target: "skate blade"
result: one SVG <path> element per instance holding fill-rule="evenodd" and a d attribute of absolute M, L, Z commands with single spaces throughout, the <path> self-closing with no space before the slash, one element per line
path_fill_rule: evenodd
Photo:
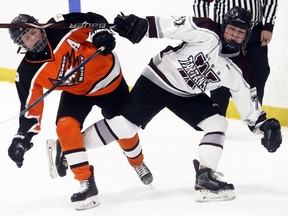
<path fill-rule="evenodd" d="M 219 193 L 212 192 L 208 190 L 197 190 L 195 200 L 198 202 L 210 202 L 223 201 L 227 201 L 235 199 L 235 195 L 234 190 L 224 190 L 217 192 Z"/>
<path fill-rule="evenodd" d="M 147 185 L 149 189 L 154 190 L 154 187 L 152 183 L 148 184 L 150 185 Z"/>
<path fill-rule="evenodd" d="M 48 139 L 46 142 L 46 150 L 48 162 L 49 173 L 50 175 L 53 179 L 59 176 L 57 170 L 55 163 L 56 153 L 56 141 L 51 139 Z"/>
<path fill-rule="evenodd" d="M 74 202 L 75 208 L 76 210 L 80 210 L 79 211 L 88 209 L 96 207 L 100 205 L 100 202 L 97 196 L 97 195 L 93 196 L 92 196 L 86 199 L 86 200 Z"/>
<path fill-rule="evenodd" d="M 141 180 L 143 184 L 149 186 L 151 183 L 152 185 L 153 179 L 153 177 L 150 177 L 148 178 L 143 181 Z"/>

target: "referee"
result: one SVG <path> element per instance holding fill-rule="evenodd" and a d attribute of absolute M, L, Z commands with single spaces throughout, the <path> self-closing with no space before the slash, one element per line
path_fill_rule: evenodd
<path fill-rule="evenodd" d="M 253 74 L 257 91 L 257 95 L 260 102 L 262 105 L 263 100 L 265 84 L 269 76 L 270 70 L 268 59 L 268 48 L 267 46 L 270 42 L 272 38 L 273 28 L 275 23 L 277 7 L 278 7 L 278 0 L 204 0 L 194 0 L 193 8 L 194 16 L 199 17 L 212 17 L 209 13 L 210 9 L 210 4 L 213 4 L 213 18 L 215 22 L 222 24 L 223 17 L 226 12 L 234 6 L 238 6 L 250 11 L 252 14 L 252 20 L 254 25 L 251 36 L 246 47 L 247 57 L 253 69 Z M 224 115 L 226 115 L 226 111 L 229 103 L 230 93 L 227 88 L 222 87 L 211 92 L 211 97 L 220 107 Z"/>

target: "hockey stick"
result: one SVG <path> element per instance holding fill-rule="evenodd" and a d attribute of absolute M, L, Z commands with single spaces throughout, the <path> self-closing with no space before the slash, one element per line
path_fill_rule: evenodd
<path fill-rule="evenodd" d="M 0 122 L 0 123 L 4 123 L 12 120 L 20 116 L 24 115 L 24 114 L 35 106 L 42 100 L 47 96 L 60 85 L 64 82 L 82 67 L 92 60 L 95 57 L 101 53 L 106 48 L 103 46 L 101 47 L 89 57 L 72 70 L 61 79 L 56 81 L 53 86 L 49 89 L 42 95 L 39 97 L 31 104 L 25 109 L 20 112 L 17 116 L 13 117 L 12 118 L 5 121 Z"/>
<path fill-rule="evenodd" d="M 48 95 L 55 89 L 64 82 L 77 71 L 82 67 L 92 60 L 93 58 L 102 52 L 105 48 L 106 47 L 100 47 L 97 51 L 93 53 L 90 57 L 85 60 L 72 70 L 61 79 L 56 81 L 53 86 L 49 89 L 42 95 L 38 98 L 31 104 L 25 109 L 20 112 L 20 116 L 25 114 L 25 113 L 31 109 L 36 105 Z"/>
<path fill-rule="evenodd" d="M 86 28 L 112 28 L 116 25 L 112 24 L 102 23 L 90 23 L 86 22 L 80 23 L 67 23 L 58 22 L 54 23 L 49 23 L 45 24 L 37 23 L 0 23 L 0 28 L 37 28 L 42 29 L 46 28 L 59 29 L 63 29 Z"/>

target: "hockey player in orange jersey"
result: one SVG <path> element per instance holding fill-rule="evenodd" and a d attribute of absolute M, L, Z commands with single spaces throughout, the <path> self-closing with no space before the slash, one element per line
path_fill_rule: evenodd
<path fill-rule="evenodd" d="M 57 82 L 101 47 L 105 48 L 101 54 L 96 56 L 92 60 L 77 71 L 67 80 L 55 89 L 62 90 L 60 102 L 56 119 L 56 131 L 62 148 L 72 172 L 81 185 L 79 192 L 73 194 L 71 198 L 77 209 L 91 208 L 100 204 L 97 198 L 98 191 L 94 180 L 93 167 L 89 163 L 86 151 L 82 141 L 81 130 L 85 119 L 94 105 L 101 108 L 103 116 L 109 119 L 119 114 L 119 108 L 129 93 L 128 86 L 122 74 L 120 63 L 113 50 L 116 43 L 113 35 L 109 28 L 77 28 L 73 29 L 65 28 L 61 29 L 19 28 L 11 28 L 9 31 L 11 39 L 24 51 L 25 55 L 17 70 L 16 85 L 21 105 L 21 111 L 24 110 L 43 94 L 44 88 L 49 89 Z M 33 145 L 31 141 L 32 137 L 39 133 L 44 105 L 43 100 L 19 118 L 19 128 L 8 150 L 9 155 L 19 168 L 23 165 L 24 155 Z M 118 141 L 131 165 L 135 170 L 144 184 L 150 184 L 153 179 L 152 174 L 143 162 L 143 156 L 137 133 L 133 138 Z M 107 20 L 101 15 L 89 12 L 90 13 L 73 13 L 62 15 L 58 15 L 50 19 L 48 23 L 60 22 L 65 23 L 80 23 L 84 22 L 93 23 L 108 24 Z M 20 14 L 12 20 L 12 24 L 31 23 L 39 23 L 34 17 L 26 14 Z"/>

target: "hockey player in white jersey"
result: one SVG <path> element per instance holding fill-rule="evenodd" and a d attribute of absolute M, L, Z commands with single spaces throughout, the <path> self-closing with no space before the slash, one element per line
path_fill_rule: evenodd
<path fill-rule="evenodd" d="M 100 143 L 107 144 L 119 139 L 134 137 L 140 128 L 144 128 L 156 114 L 166 107 L 196 130 L 204 131 L 204 135 L 198 146 L 199 160 L 193 160 L 196 173 L 196 181 L 195 185 L 196 195 L 196 200 L 200 202 L 230 200 L 235 197 L 233 184 L 222 181 L 216 171 L 223 150 L 226 130 L 228 125 L 226 118 L 219 114 L 219 110 L 209 96 L 205 93 L 222 86 L 229 88 L 233 99 L 240 114 L 241 120 L 248 125 L 253 132 L 263 132 L 262 145 L 270 152 L 275 152 L 282 142 L 281 129 L 279 121 L 273 118 L 267 119 L 266 114 L 257 99 L 255 86 L 252 78 L 248 76 L 250 67 L 243 53 L 251 30 L 251 13 L 236 6 L 226 14 L 223 25 L 217 24 L 210 19 L 181 16 L 170 16 L 162 17 L 150 16 L 145 18 L 140 18 L 132 14 L 127 16 L 119 15 L 114 19 L 115 31 L 133 43 L 138 43 L 145 36 L 152 38 L 169 38 L 183 41 L 176 47 L 169 46 L 154 57 L 145 68 L 135 84 L 129 96 L 121 109 L 121 115 L 110 119 L 103 119 L 88 127 L 83 134 L 86 149 L 93 148 Z"/>

